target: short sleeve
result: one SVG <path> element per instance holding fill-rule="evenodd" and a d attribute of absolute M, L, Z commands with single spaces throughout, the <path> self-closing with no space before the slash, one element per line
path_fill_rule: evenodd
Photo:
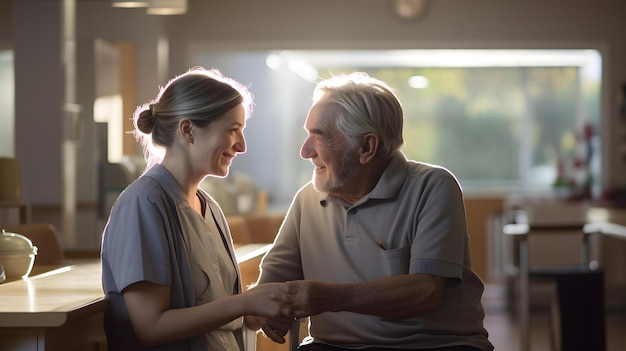
<path fill-rule="evenodd" d="M 432 178 L 429 185 L 422 195 L 424 199 L 420 203 L 420 208 L 418 212 L 417 227 L 413 243 L 411 247 L 411 256 L 410 273 L 426 273 L 449 278 L 455 278 L 454 286 L 461 281 L 463 270 L 464 247 L 467 233 L 465 222 L 465 213 L 461 190 L 456 180 L 445 172 L 441 172 Z"/>
<path fill-rule="evenodd" d="M 171 285 L 171 269 L 168 239 L 167 215 L 164 206 L 146 196 L 129 196 L 116 204 L 112 210 L 111 215 L 104 231 L 103 244 L 103 264 L 109 267 L 114 286 L 114 290 L 120 292 L 129 285 L 141 281 L 148 281 L 156 284 Z"/>
<path fill-rule="evenodd" d="M 259 279 L 257 283 L 263 283 L 281 281 L 299 280 L 304 278 L 301 260 L 300 245 L 299 241 L 300 223 L 303 219 L 300 204 L 303 193 L 301 190 L 294 199 L 288 211 L 276 237 L 272 247 L 262 259 Z"/>

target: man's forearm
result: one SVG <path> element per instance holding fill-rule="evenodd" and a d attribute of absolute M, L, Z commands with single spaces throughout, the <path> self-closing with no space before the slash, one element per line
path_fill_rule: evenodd
<path fill-rule="evenodd" d="M 359 283 L 326 283 L 314 281 L 295 281 L 290 283 L 289 289 L 296 289 L 298 292 L 292 306 L 296 317 L 300 318 L 325 312 L 336 312 L 345 311 L 364 314 L 368 314 L 390 319 L 403 319 L 413 317 L 438 306 L 443 290 L 445 279 L 425 274 L 408 274 Z"/>
<path fill-rule="evenodd" d="M 401 319 L 410 318 L 437 307 L 440 302 L 445 279 L 425 274 L 406 274 L 408 275 L 395 276 L 372 281 L 350 284 L 341 284 L 337 286 L 337 298 L 333 300 L 334 310 L 339 311 L 346 311 L 364 314 L 368 314 L 390 319 Z"/>

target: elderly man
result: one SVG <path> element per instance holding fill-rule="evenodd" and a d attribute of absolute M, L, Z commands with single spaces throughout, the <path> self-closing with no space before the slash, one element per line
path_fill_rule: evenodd
<path fill-rule="evenodd" d="M 333 77 L 318 84 L 305 125 L 308 136 L 301 148 L 301 156 L 314 164 L 313 179 L 296 194 L 272 248 L 263 259 L 258 284 L 289 281 L 284 287 L 296 295 L 295 301 L 291 301 L 294 318 L 310 317 L 309 335 L 298 348 L 303 351 L 330 350 L 440 350 L 477 351 L 494 350 L 483 325 L 484 311 L 481 302 L 484 285 L 472 270 L 461 187 L 453 174 L 441 167 L 409 160 L 399 151 L 402 144 L 403 111 L 400 102 L 387 84 L 361 72 Z M 247 317 L 248 326 L 259 327 L 273 340 L 283 342 L 290 321 Z"/>

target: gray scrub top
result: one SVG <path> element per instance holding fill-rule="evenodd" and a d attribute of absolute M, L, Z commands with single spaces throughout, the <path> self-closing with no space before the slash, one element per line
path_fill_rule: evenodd
<path fill-rule="evenodd" d="M 413 318 L 398 320 L 385 319 L 376 316 L 346 312 L 327 312 L 311 317 L 308 342 L 318 342 L 350 348 L 379 347 L 405 349 L 433 348 L 460 345 L 470 345 L 486 351 L 494 349 L 483 326 L 484 313 L 481 298 L 484 287 L 477 275 L 472 272 L 464 207 L 460 186 L 454 176 L 443 168 L 408 160 L 399 152 L 391 161 L 373 190 L 352 206 L 327 193 L 317 192 L 310 183 L 303 187 L 293 200 L 273 247 L 262 260 L 260 283 L 304 279 L 341 283 L 350 283 L 373 280 L 389 276 L 416 273 L 425 273 L 448 278 L 440 307 Z"/>
<path fill-rule="evenodd" d="M 114 204 L 103 235 L 102 254 L 103 287 L 110 306 L 105 315 L 105 329 L 110 350 L 210 350 L 243 351 L 241 328 L 243 321 L 241 317 L 219 328 L 196 338 L 150 348 L 143 348 L 132 330 L 122 292 L 124 288 L 136 282 L 146 281 L 171 287 L 170 308 L 189 307 L 239 293 L 241 289 L 240 274 L 235 262 L 231 236 L 222 211 L 212 198 L 200 190 L 198 194 L 205 209 L 204 219 L 190 207 L 175 180 L 163 166 L 155 165 L 125 190 Z M 224 241 L 217 228 L 218 223 L 224 236 Z"/>

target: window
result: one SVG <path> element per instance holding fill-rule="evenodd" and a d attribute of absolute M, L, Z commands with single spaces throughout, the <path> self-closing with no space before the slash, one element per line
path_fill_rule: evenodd
<path fill-rule="evenodd" d="M 276 165 L 285 179 L 297 179 L 298 184 L 273 177 L 274 186 L 248 168 L 261 187 L 281 189 L 290 196 L 309 178 L 311 168 L 294 159 L 304 138 L 302 128 L 315 80 L 344 72 L 363 71 L 390 84 L 396 90 L 405 110 L 404 145 L 403 152 L 411 159 L 438 164 L 449 168 L 459 179 L 466 192 L 544 191 L 553 189 L 560 165 L 567 180 L 580 184 L 589 179 L 599 188 L 600 170 L 600 142 L 597 133 L 583 134 L 600 128 L 600 95 L 601 57 L 596 50 L 395 50 L 391 51 L 312 51 L 205 53 L 201 55 L 198 64 L 208 67 L 219 67 L 222 72 L 250 85 L 251 90 L 255 95 L 255 112 L 246 136 L 280 133 L 277 139 L 267 135 L 262 137 L 280 141 L 280 145 L 260 146 L 263 154 L 283 156 Z M 255 119 L 275 119 L 282 128 L 255 125 Z M 256 153 L 254 140 L 249 146 L 250 153 Z"/>

